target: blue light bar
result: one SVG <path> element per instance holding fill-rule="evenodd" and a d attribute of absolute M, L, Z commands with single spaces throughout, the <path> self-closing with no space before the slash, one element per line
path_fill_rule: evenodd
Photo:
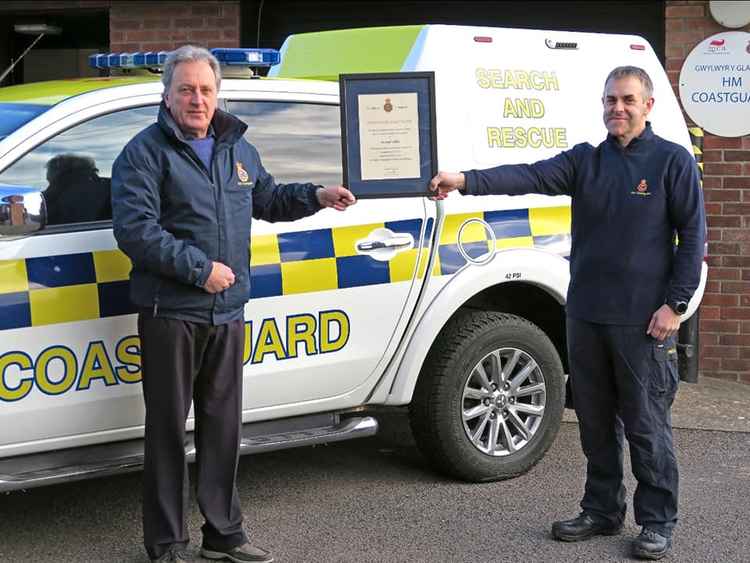
<path fill-rule="evenodd" d="M 132 69 L 155 68 L 162 66 L 170 52 L 160 51 L 156 52 L 117 53 L 97 54 L 89 55 L 89 67 L 103 69 Z M 221 65 L 236 66 L 252 66 L 256 67 L 276 65 L 280 62 L 280 52 L 274 49 L 238 48 L 217 48 L 211 49 L 211 53 L 215 56 Z"/>
<path fill-rule="evenodd" d="M 248 48 L 216 48 L 211 50 L 212 54 L 216 57 L 220 64 L 225 65 L 260 66 L 271 66 L 280 63 L 280 54 L 278 50 L 274 49 Z"/>

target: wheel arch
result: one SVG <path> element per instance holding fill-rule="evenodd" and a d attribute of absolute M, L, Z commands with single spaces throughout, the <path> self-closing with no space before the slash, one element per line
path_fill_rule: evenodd
<path fill-rule="evenodd" d="M 386 404 L 399 405 L 407 404 L 411 401 L 421 369 L 431 349 L 446 324 L 457 314 L 467 308 L 509 313 L 523 317 L 537 325 L 549 336 L 556 348 L 565 368 L 567 364 L 565 349 L 564 306 L 569 278 L 569 263 L 565 258 L 542 251 L 529 249 L 499 251 L 490 263 L 482 266 L 467 266 L 452 277 L 425 308 L 415 329 L 404 348 L 405 352 L 396 370 Z"/>

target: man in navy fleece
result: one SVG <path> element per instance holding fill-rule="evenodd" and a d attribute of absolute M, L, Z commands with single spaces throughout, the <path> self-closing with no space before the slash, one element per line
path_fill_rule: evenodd
<path fill-rule="evenodd" d="M 678 384 L 675 336 L 687 304 L 699 284 L 705 236 L 705 220 L 702 196 L 695 161 L 685 149 L 654 134 L 647 117 L 654 104 L 652 81 L 643 69 L 628 66 L 615 68 L 607 78 L 602 102 L 608 138 L 595 148 L 586 142 L 545 161 L 457 173 L 440 172 L 430 183 L 436 199 L 444 199 L 452 189 L 468 195 L 537 193 L 572 196 L 572 221 L 571 276 L 566 307 L 568 350 L 573 399 L 580 425 L 582 447 L 587 459 L 587 480 L 578 518 L 553 523 L 552 534 L 557 540 L 578 541 L 597 535 L 614 535 L 621 531 L 626 510 L 625 489 L 623 482 L 623 427 L 630 446 L 633 471 L 638 483 L 633 502 L 636 521 L 643 529 L 633 544 L 634 556 L 659 560 L 669 552 L 677 519 L 678 469 L 673 447 L 670 410 Z"/>

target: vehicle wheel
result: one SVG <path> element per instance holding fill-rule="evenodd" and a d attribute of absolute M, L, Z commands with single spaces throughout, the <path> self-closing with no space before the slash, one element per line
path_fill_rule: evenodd
<path fill-rule="evenodd" d="M 457 315 L 446 325 L 433 345 L 420 374 L 410 409 L 410 422 L 419 449 L 440 471 L 461 479 L 475 482 L 505 479 L 525 473 L 540 460 L 552 443 L 560 426 L 564 405 L 564 379 L 561 361 L 551 341 L 538 327 L 523 318 L 503 313 L 469 311 Z"/>

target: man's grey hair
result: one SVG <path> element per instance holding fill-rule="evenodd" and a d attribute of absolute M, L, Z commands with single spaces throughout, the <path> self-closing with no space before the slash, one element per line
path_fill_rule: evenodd
<path fill-rule="evenodd" d="M 205 48 L 192 45 L 184 45 L 168 54 L 163 67 L 162 82 L 164 86 L 165 95 L 170 88 L 175 70 L 178 64 L 188 62 L 198 62 L 203 61 L 207 62 L 213 71 L 215 76 L 217 92 L 219 90 L 221 79 L 221 72 L 219 63 L 212 53 Z"/>
<path fill-rule="evenodd" d="M 646 71 L 641 68 L 633 66 L 620 66 L 612 70 L 605 81 L 605 94 L 607 86 L 611 80 L 615 80 L 630 77 L 636 77 L 641 83 L 642 87 L 643 99 L 647 100 L 653 96 L 653 83 Z"/>

